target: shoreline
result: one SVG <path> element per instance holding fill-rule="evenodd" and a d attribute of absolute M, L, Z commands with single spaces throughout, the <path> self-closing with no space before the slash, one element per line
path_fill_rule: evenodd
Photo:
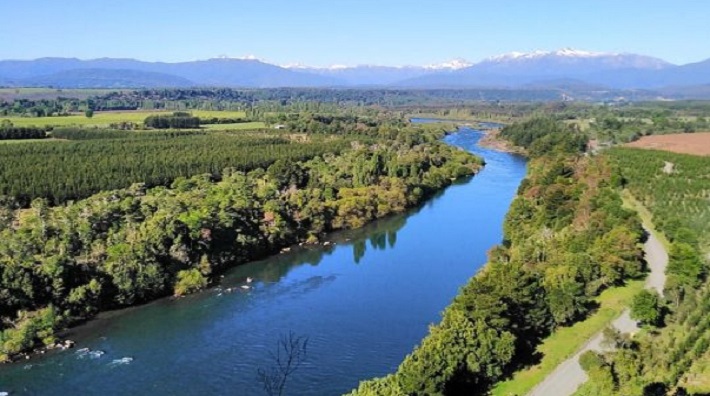
<path fill-rule="evenodd" d="M 500 138 L 499 135 L 502 129 L 498 128 L 499 129 L 492 129 L 480 130 L 485 134 L 478 143 L 482 147 L 512 154 L 525 155 L 524 150 L 516 147 L 506 140 Z"/>
<path fill-rule="evenodd" d="M 33 347 L 9 356 L 0 364 L 12 364 L 24 362 L 28 362 L 34 358 L 56 351 L 63 351 L 74 348 L 78 343 L 74 340 L 77 328 L 99 321 L 104 317 L 127 310 L 131 310 L 154 303 L 179 300 L 189 296 L 204 293 L 221 287 L 225 275 L 230 271 L 247 264 L 273 258 L 292 251 L 311 248 L 318 249 L 331 248 L 340 243 L 339 236 L 345 233 L 359 230 L 386 218 L 416 210 L 443 192 L 449 187 L 462 180 L 469 180 L 477 176 L 485 166 L 485 162 L 468 175 L 451 180 L 439 189 L 422 196 L 420 201 L 413 205 L 406 207 L 403 211 L 390 213 L 383 217 L 373 219 L 356 228 L 336 228 L 322 234 L 316 240 L 298 239 L 287 245 L 275 246 L 267 252 L 254 256 L 250 260 L 236 263 L 220 269 L 214 273 L 206 287 L 186 295 L 165 295 L 135 304 L 100 311 L 93 316 L 76 321 L 56 330 L 55 335 L 56 339 L 52 344 Z"/>

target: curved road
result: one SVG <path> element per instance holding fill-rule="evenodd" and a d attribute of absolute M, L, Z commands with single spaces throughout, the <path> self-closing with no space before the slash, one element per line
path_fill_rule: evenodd
<path fill-rule="evenodd" d="M 600 331 L 593 337 L 574 355 L 562 363 L 528 394 L 528 396 L 564 396 L 571 395 L 589 378 L 579 364 L 579 356 L 587 351 L 591 350 L 599 352 L 605 350 L 602 346 L 603 335 Z M 645 284 L 646 289 L 653 289 L 662 295 L 666 276 L 665 271 L 668 261 L 668 256 L 663 245 L 647 228 L 646 230 L 649 236 L 644 246 L 645 257 L 650 271 Z M 632 320 L 628 309 L 610 324 L 622 333 L 632 333 L 638 330 L 636 321 Z"/>

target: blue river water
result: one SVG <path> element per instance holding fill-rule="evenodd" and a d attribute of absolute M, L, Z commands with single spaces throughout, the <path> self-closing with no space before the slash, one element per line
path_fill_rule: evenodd
<path fill-rule="evenodd" d="M 265 395 L 256 370 L 272 366 L 271 354 L 280 336 L 289 332 L 308 337 L 307 361 L 288 379 L 286 395 L 337 395 L 351 390 L 362 380 L 391 373 L 426 333 L 429 324 L 440 321 L 440 314 L 461 287 L 485 263 L 487 250 L 502 239 L 502 221 L 525 171 L 525 159 L 477 146 L 482 132 L 463 127 L 443 140 L 483 157 L 488 165 L 475 177 L 459 181 L 418 208 L 375 222 L 361 229 L 331 235 L 331 246 L 296 247 L 289 252 L 235 268 L 226 274 L 219 287 L 183 299 L 164 299 L 142 306 L 102 314 L 95 320 L 70 330 L 66 337 L 76 341 L 75 349 L 53 352 L 27 362 L 0 366 L 0 390 L 14 395 L 206 395 L 210 394 Z M 247 277 L 254 279 L 249 289 L 244 288 Z M 104 353 L 79 353 L 80 348 Z"/>

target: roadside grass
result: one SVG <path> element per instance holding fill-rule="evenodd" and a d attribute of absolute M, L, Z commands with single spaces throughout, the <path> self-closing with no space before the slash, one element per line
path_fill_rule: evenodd
<path fill-rule="evenodd" d="M 572 396 L 597 396 L 598 389 L 597 388 L 591 381 L 587 381 L 579 387 Z"/>
<path fill-rule="evenodd" d="M 644 281 L 640 280 L 629 281 L 626 285 L 605 290 L 595 300 L 599 305 L 599 309 L 586 319 L 571 326 L 558 329 L 543 341 L 537 350 L 543 355 L 541 363 L 515 373 L 512 378 L 496 385 L 490 394 L 494 396 L 524 395 L 528 393 L 560 364 L 580 350 L 593 336 L 603 330 L 629 306 L 634 296 L 643 289 Z"/>
<path fill-rule="evenodd" d="M 652 215 L 649 210 L 634 197 L 629 190 L 625 189 L 621 193 L 624 208 L 633 210 L 637 213 L 643 224 L 663 245 L 667 252 L 670 248 L 670 243 L 663 233 L 659 232 L 654 226 L 652 219 Z"/>
<path fill-rule="evenodd" d="M 16 116 L 8 117 L 0 116 L 0 121 L 7 119 L 16 126 L 56 126 L 60 127 L 73 126 L 86 126 L 107 127 L 112 123 L 126 122 L 141 123 L 150 115 L 163 114 L 171 114 L 173 111 L 140 111 L 117 111 L 95 112 L 93 117 L 89 118 L 82 114 L 76 114 L 68 116 L 40 117 L 20 117 Z M 243 118 L 247 115 L 242 111 L 222 111 L 194 110 L 189 112 L 195 116 L 203 118 L 209 118 L 213 117 L 222 118 Z"/>

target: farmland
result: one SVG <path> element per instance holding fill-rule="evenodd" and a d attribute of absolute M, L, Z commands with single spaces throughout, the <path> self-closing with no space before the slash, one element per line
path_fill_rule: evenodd
<path fill-rule="evenodd" d="M 75 126 L 106 127 L 114 123 L 129 122 L 137 124 L 143 122 L 145 118 L 151 115 L 172 114 L 168 111 L 108 111 L 104 112 L 95 112 L 92 117 L 87 117 L 83 114 L 75 114 L 67 116 L 37 117 L 20 117 L 16 116 L 4 117 L 0 117 L 0 120 L 8 120 L 15 126 L 36 126 L 40 127 L 49 126 Z M 194 116 L 202 118 L 245 118 L 245 113 L 241 111 L 218 111 L 194 110 L 190 112 Z M 251 124 L 258 128 L 264 125 Z"/>
<path fill-rule="evenodd" d="M 702 133 L 691 133 L 663 135 L 645 136 L 634 142 L 628 144 L 625 146 L 636 148 L 664 150 L 676 153 L 684 154 L 701 155 L 705 156 L 710 155 L 710 132 L 704 132 Z"/>

